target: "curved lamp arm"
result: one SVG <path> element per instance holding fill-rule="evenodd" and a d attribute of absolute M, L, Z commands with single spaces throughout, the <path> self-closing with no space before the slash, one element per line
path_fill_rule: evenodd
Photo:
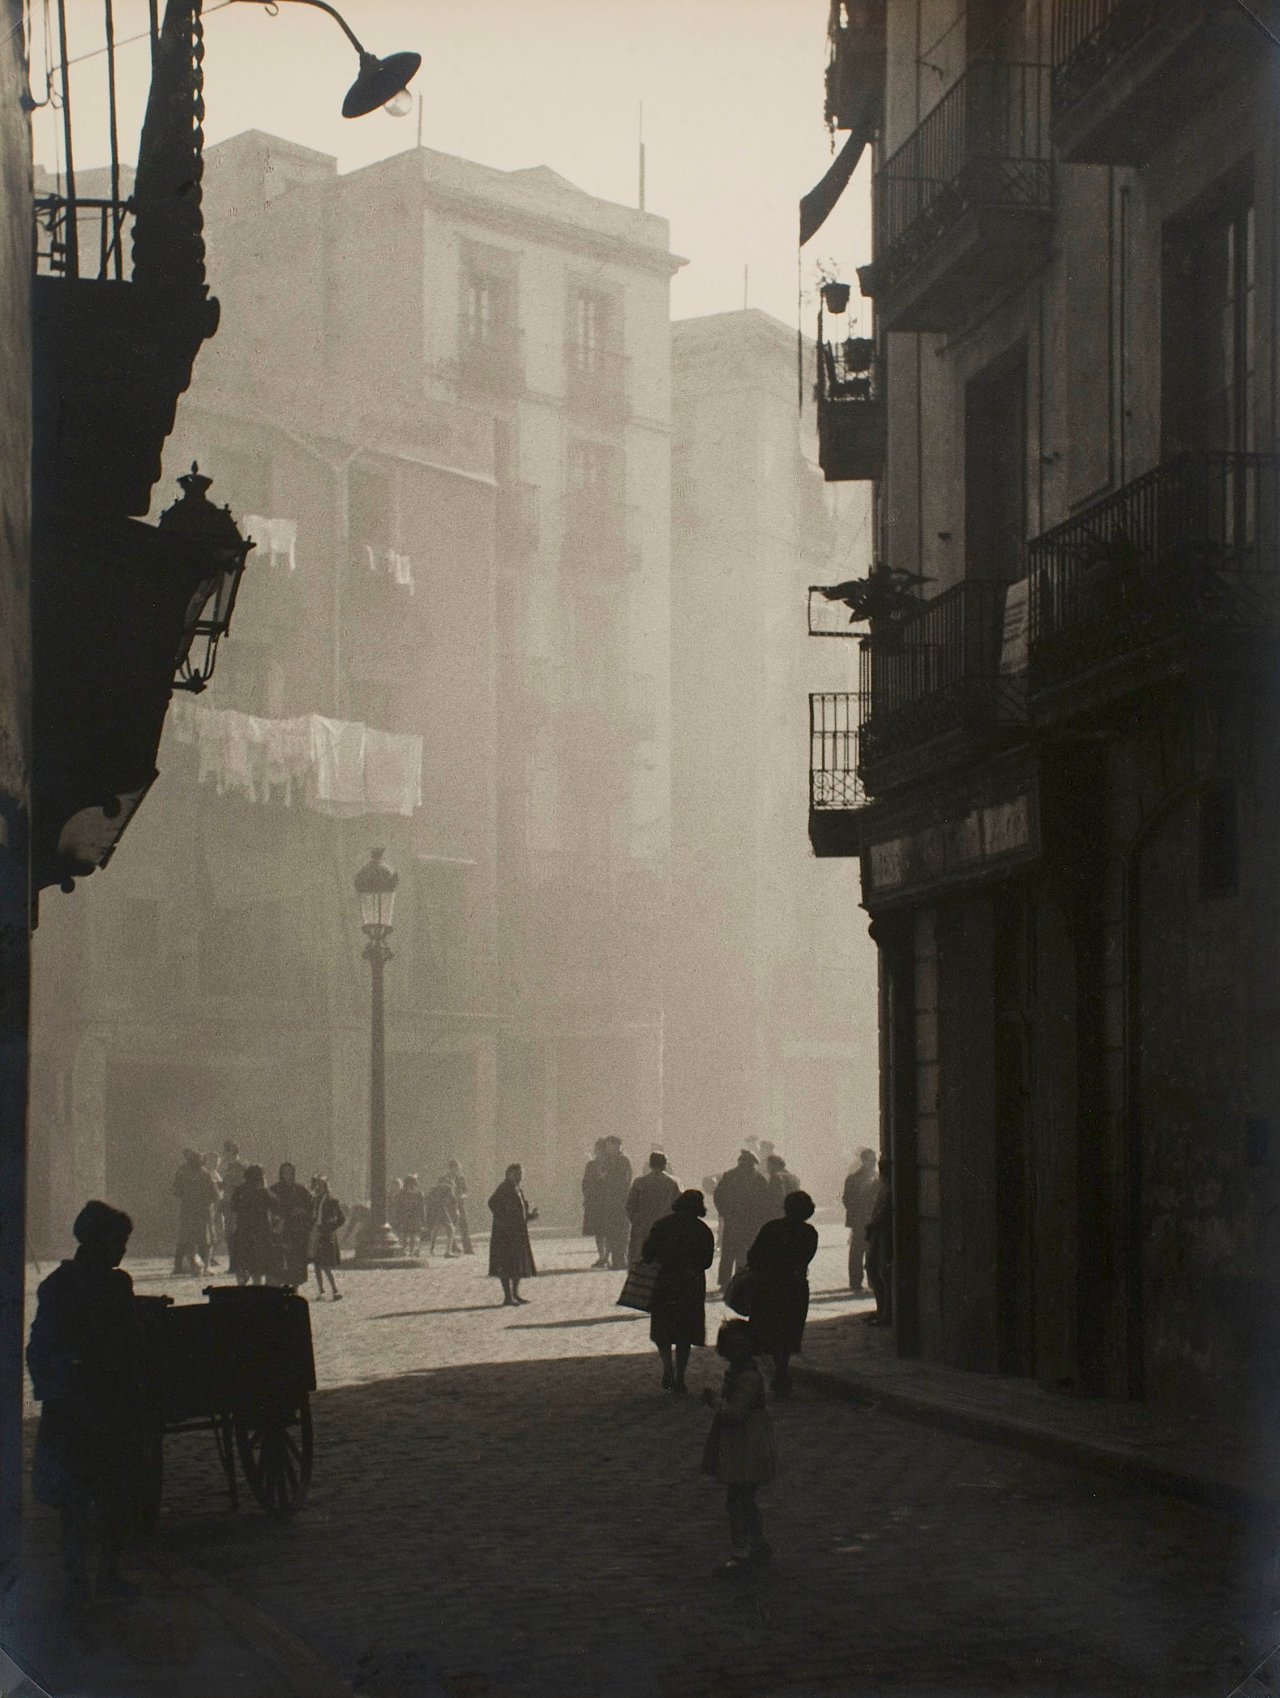
<path fill-rule="evenodd" d="M 325 0 L 289 0 L 289 3 L 306 4 L 325 12 L 337 22 L 357 52 L 363 56 L 366 51 L 363 46 L 340 13 Z M 254 3 L 270 6 L 278 4 L 281 0 L 244 0 L 244 3 Z"/>
<path fill-rule="evenodd" d="M 383 59 L 368 52 L 337 9 L 326 0 L 289 0 L 289 3 L 304 4 L 324 12 L 336 21 L 357 53 L 360 69 L 356 80 L 343 102 L 343 116 L 358 117 L 383 107 L 396 116 L 404 115 L 411 103 L 406 93 L 407 85 L 420 68 L 422 55 L 411 52 L 394 53 Z M 257 3 L 271 8 L 279 4 L 279 0 L 242 0 L 242 3 Z"/>

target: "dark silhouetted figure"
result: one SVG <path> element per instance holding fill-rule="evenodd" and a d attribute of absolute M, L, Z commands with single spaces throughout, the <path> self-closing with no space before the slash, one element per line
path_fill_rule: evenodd
<path fill-rule="evenodd" d="M 239 1148 L 235 1141 L 228 1139 L 223 1143 L 219 1173 L 221 1188 L 221 1199 L 219 1207 L 219 1234 L 226 1248 L 229 1262 L 230 1258 L 230 1241 L 229 1208 L 230 1198 L 243 1182 L 246 1167 L 241 1159 Z"/>
<path fill-rule="evenodd" d="M 475 1254 L 470 1234 L 466 1202 L 469 1191 L 467 1180 L 456 1159 L 450 1159 L 447 1165 L 447 1179 L 453 1189 L 456 1201 L 458 1229 L 463 1254 L 471 1255 Z"/>
<path fill-rule="evenodd" d="M 765 1221 L 769 1218 L 771 1201 L 769 1187 L 764 1175 L 760 1173 L 756 1156 L 747 1148 L 740 1153 L 735 1167 L 726 1172 L 715 1189 L 714 1201 L 721 1218 L 720 1255 L 718 1277 L 720 1288 L 726 1289 L 738 1268 L 745 1263 L 746 1253 Z"/>
<path fill-rule="evenodd" d="M 722 1324 L 717 1339 L 717 1352 L 728 1364 L 720 1395 L 708 1388 L 702 1397 L 716 1413 L 703 1455 L 702 1469 L 725 1484 L 733 1553 L 716 1571 L 726 1575 L 766 1561 L 771 1557 L 756 1499 L 758 1487 L 774 1479 L 777 1467 L 772 1426 L 766 1406 L 764 1382 L 754 1359 L 751 1330 L 747 1321 L 733 1320 Z"/>
<path fill-rule="evenodd" d="M 785 1158 L 777 1154 L 770 1154 L 765 1161 L 766 1176 L 770 1194 L 770 1218 L 783 1218 L 785 1198 L 800 1189 L 800 1183 L 796 1175 L 787 1168 Z"/>
<path fill-rule="evenodd" d="M 251 1164 L 246 1168 L 243 1182 L 230 1199 L 231 1269 L 239 1284 L 262 1284 L 280 1279 L 280 1247 L 277 1235 L 277 1213 L 275 1197 L 266 1187 L 264 1171 L 259 1164 Z"/>
<path fill-rule="evenodd" d="M 308 1284 L 308 1266 L 313 1219 L 312 1198 L 306 1187 L 297 1180 L 295 1167 L 291 1162 L 280 1163 L 277 1183 L 270 1188 L 278 1217 L 284 1283 L 302 1293 Z"/>
<path fill-rule="evenodd" d="M 178 1200 L 178 1231 L 173 1270 L 174 1275 L 190 1273 L 204 1274 L 210 1256 L 214 1210 L 218 1197 L 218 1183 L 208 1171 L 199 1152 L 187 1148 L 173 1182 L 173 1191 Z"/>
<path fill-rule="evenodd" d="M 67 1608 L 78 1611 L 92 1603 L 91 1558 L 96 1535 L 100 1549 L 97 1582 L 98 1597 L 130 1597 L 136 1591 L 119 1573 L 124 1535 L 143 1498 L 144 1410 L 142 1395 L 142 1340 L 136 1317 L 131 1278 L 120 1267 L 133 1226 L 128 1215 L 100 1201 L 90 1201 L 80 1212 L 72 1228 L 79 1248 L 40 1284 L 26 1358 L 36 1397 L 42 1404 L 33 1473 L 33 1489 L 37 1500 L 60 1511 Z"/>
<path fill-rule="evenodd" d="M 662 1387 L 681 1395 L 687 1393 L 686 1370 L 692 1346 L 705 1345 L 706 1270 L 711 1266 L 715 1252 L 714 1234 L 705 1224 L 706 1205 L 702 1192 L 690 1189 L 677 1195 L 669 1212 L 654 1223 L 641 1245 L 641 1260 L 658 1265 L 660 1271 L 652 1294 L 650 1336 L 659 1351 L 663 1367 Z"/>
<path fill-rule="evenodd" d="M 426 1195 L 424 1233 L 428 1243 L 430 1254 L 435 1255 L 436 1240 L 443 1232 L 445 1239 L 445 1256 L 451 1258 L 459 1254 L 456 1244 L 457 1214 L 457 1200 L 455 1192 L 447 1177 L 442 1176 Z"/>
<path fill-rule="evenodd" d="M 521 1189 L 522 1171 L 521 1165 L 512 1163 L 506 1170 L 503 1181 L 489 1199 L 488 1206 L 493 1217 L 489 1253 L 489 1273 L 501 1281 L 504 1305 L 523 1304 L 529 1300 L 520 1295 L 519 1286 L 522 1279 L 536 1275 L 528 1228 L 537 1218 L 537 1211 L 530 1208 Z"/>
<path fill-rule="evenodd" d="M 597 1269 L 608 1268 L 609 1262 L 606 1227 L 605 1198 L 605 1186 L 606 1168 L 603 1161 L 606 1145 L 605 1138 L 596 1139 L 593 1155 L 585 1165 L 581 1185 L 583 1201 L 583 1235 L 594 1239 L 598 1257 L 592 1266 Z"/>
<path fill-rule="evenodd" d="M 874 1150 L 865 1147 L 859 1151 L 859 1162 L 849 1173 L 844 1183 L 841 1200 L 845 1211 L 845 1223 L 850 1232 L 848 1258 L 848 1274 L 850 1290 L 856 1296 L 865 1295 L 864 1262 L 866 1247 L 866 1230 L 877 1190 L 876 1155 Z"/>
<path fill-rule="evenodd" d="M 866 1256 L 867 1276 L 876 1299 L 877 1309 L 866 1321 L 872 1325 L 889 1325 L 892 1321 L 893 1208 L 891 1162 L 882 1158 L 879 1164 L 880 1184 L 866 1229 L 867 1252 Z"/>
<path fill-rule="evenodd" d="M 809 1224 L 815 1205 L 809 1194 L 798 1189 L 786 1197 L 784 1218 L 765 1223 L 748 1252 L 747 1265 L 757 1282 L 749 1322 L 755 1349 L 772 1355 L 774 1365 L 773 1390 L 777 1396 L 788 1396 L 792 1388 L 788 1359 L 801 1350 L 809 1302 L 808 1267 L 818 1248 L 818 1232 Z"/>
<path fill-rule="evenodd" d="M 603 1232 L 608 1263 L 615 1271 L 628 1267 L 630 1224 L 627 1213 L 627 1203 L 633 1175 L 632 1163 L 622 1150 L 620 1137 L 608 1135 L 603 1139 L 604 1147 L 600 1159 Z"/>
<path fill-rule="evenodd" d="M 342 1262 L 337 1234 L 347 1218 L 340 1202 L 330 1193 L 327 1175 L 315 1175 L 310 1182 L 313 1218 L 311 1258 L 314 1266 L 318 1298 L 324 1298 L 324 1277 L 328 1278 L 332 1301 L 341 1300 L 342 1294 L 337 1288 L 333 1270 Z"/>
<path fill-rule="evenodd" d="M 405 1178 L 399 1199 L 397 1223 L 393 1223 L 393 1229 L 401 1240 L 404 1249 L 409 1256 L 414 1255 L 424 1234 L 427 1218 L 426 1199 L 421 1189 L 418 1175 L 412 1174 Z"/>
<path fill-rule="evenodd" d="M 670 1212 L 681 1189 L 677 1180 L 666 1171 L 667 1161 L 665 1154 L 655 1151 L 650 1156 L 646 1173 L 636 1178 L 630 1186 L 626 1203 L 626 1210 L 630 1225 L 628 1256 L 629 1265 L 633 1265 L 641 1259 L 642 1248 L 651 1228 L 655 1222 Z"/>

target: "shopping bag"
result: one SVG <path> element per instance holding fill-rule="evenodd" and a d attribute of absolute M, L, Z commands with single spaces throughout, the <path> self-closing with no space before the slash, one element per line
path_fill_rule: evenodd
<path fill-rule="evenodd" d="M 660 1265 L 640 1262 L 630 1268 L 616 1304 L 645 1312 L 651 1312 L 654 1291 L 660 1271 Z"/>
<path fill-rule="evenodd" d="M 723 1300 L 726 1306 L 740 1316 L 749 1317 L 758 1293 L 759 1284 L 757 1276 L 750 1270 L 744 1268 L 734 1275 L 725 1291 Z"/>

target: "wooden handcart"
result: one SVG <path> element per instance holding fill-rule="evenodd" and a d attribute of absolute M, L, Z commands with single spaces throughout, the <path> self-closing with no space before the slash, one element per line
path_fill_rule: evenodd
<path fill-rule="evenodd" d="M 146 1343 L 148 1397 L 158 1435 L 212 1430 L 233 1510 L 239 1507 L 236 1461 L 253 1496 L 268 1516 L 285 1520 L 303 1506 L 312 1476 L 313 1442 L 310 1396 L 316 1385 L 308 1303 L 287 1288 L 264 1286 L 211 1286 L 204 1289 L 205 1304 L 176 1304 L 171 1297 L 135 1297 Z M 153 1499 L 158 1510 L 161 1491 L 161 1444 L 157 1443 Z"/>

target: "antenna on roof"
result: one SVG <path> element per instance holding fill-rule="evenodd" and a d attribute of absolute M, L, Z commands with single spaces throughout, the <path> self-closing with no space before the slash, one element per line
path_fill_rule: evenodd
<path fill-rule="evenodd" d="M 639 102 L 638 140 L 638 206 L 641 211 L 645 210 L 646 187 L 645 180 L 646 165 L 645 156 L 645 146 L 643 136 L 643 102 Z"/>
<path fill-rule="evenodd" d="M 744 263 L 743 272 L 743 311 L 747 310 L 749 301 L 749 264 Z"/>
<path fill-rule="evenodd" d="M 417 137 L 416 144 L 418 149 L 421 149 L 422 144 L 424 96 L 420 93 L 418 99 L 417 124 Z"/>

